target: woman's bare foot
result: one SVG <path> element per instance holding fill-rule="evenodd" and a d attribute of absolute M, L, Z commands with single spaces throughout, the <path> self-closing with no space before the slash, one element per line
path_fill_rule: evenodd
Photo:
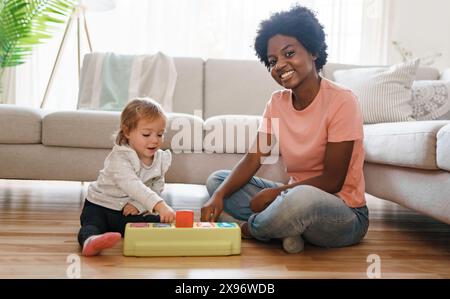
<path fill-rule="evenodd" d="M 241 231 L 241 237 L 245 239 L 253 238 L 249 230 L 248 226 L 248 222 L 243 222 L 239 224 Z"/>

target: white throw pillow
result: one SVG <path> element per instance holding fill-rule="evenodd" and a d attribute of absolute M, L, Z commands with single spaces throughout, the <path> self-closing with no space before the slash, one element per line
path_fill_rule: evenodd
<path fill-rule="evenodd" d="M 364 120 L 364 123 L 374 123 L 391 122 L 412 121 L 412 108 L 410 104 L 412 93 L 411 89 L 419 64 L 419 60 L 417 59 L 412 61 L 387 67 L 380 67 L 360 68 L 344 70 L 338 70 L 333 73 L 336 82 L 351 89 L 357 96 L 360 103 Z"/>
<path fill-rule="evenodd" d="M 413 118 L 416 120 L 426 120 L 449 119 L 448 117 L 450 112 L 450 81 L 427 80 L 414 81 L 412 88 L 412 99 L 410 103 L 413 110 Z"/>

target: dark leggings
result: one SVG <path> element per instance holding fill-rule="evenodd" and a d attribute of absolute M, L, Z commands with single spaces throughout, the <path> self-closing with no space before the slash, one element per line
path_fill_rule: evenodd
<path fill-rule="evenodd" d="M 125 229 L 126 224 L 130 222 L 160 222 L 160 215 L 149 215 L 145 216 L 139 215 L 134 215 L 124 216 L 121 211 L 109 209 L 85 200 L 84 206 L 80 217 L 81 227 L 78 236 L 78 242 L 82 247 L 86 239 L 93 235 L 102 234 L 106 232 L 120 232 L 123 238 Z"/>

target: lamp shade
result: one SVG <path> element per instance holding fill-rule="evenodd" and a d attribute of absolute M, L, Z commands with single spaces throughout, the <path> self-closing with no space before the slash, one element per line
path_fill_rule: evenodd
<path fill-rule="evenodd" d="M 116 6 L 116 0 L 79 0 L 79 5 L 83 7 L 86 10 L 90 12 L 102 12 L 111 10 L 115 8 Z"/>

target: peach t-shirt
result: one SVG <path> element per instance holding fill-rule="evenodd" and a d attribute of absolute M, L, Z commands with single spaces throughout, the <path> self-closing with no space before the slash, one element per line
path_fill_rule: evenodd
<path fill-rule="evenodd" d="M 326 79 L 322 78 L 319 91 L 312 103 L 301 111 L 295 109 L 292 102 L 292 90 L 283 90 L 274 92 L 265 109 L 262 123 L 258 131 L 269 133 L 273 132 L 270 126 L 272 119 L 279 119 L 279 137 L 276 131 L 274 133 L 279 143 L 281 157 L 286 167 L 287 173 L 291 178 L 290 183 L 302 181 L 322 174 L 324 167 L 324 161 L 327 142 L 355 141 L 348 172 L 341 191 L 336 194 L 350 207 L 361 207 L 365 205 L 365 183 L 363 173 L 364 152 L 363 145 L 363 119 L 356 96 L 349 90 L 339 86 Z"/>

